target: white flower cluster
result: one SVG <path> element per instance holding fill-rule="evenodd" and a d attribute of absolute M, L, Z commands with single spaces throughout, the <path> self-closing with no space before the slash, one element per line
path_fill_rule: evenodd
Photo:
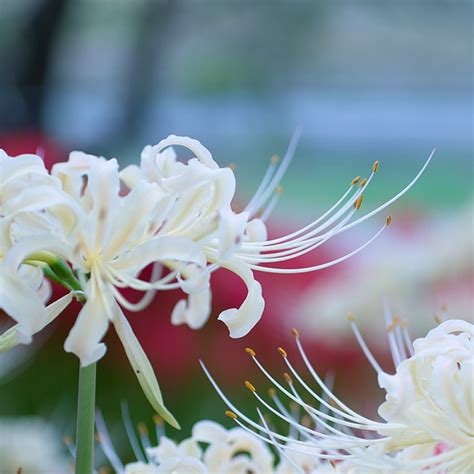
<path fill-rule="evenodd" d="M 386 207 L 407 191 L 423 173 L 432 155 L 412 182 L 396 196 L 364 216 L 350 221 L 361 205 L 364 192 L 379 168 L 377 161 L 367 179 L 356 178 L 338 201 L 320 217 L 296 232 L 268 241 L 263 220 L 274 206 L 277 187 L 292 157 L 298 137 L 294 137 L 281 164 L 273 160 L 256 193 L 243 212 L 235 213 L 230 206 L 235 190 L 235 178 L 231 168 L 220 168 L 207 149 L 194 139 L 172 135 L 153 146 L 146 146 L 142 152 L 140 166 L 132 165 L 120 171 L 117 161 L 72 151 L 67 162 L 54 165 L 50 174 L 39 156 L 23 155 L 13 158 L 0 151 L 0 306 L 17 324 L 0 335 L 0 352 L 32 341 L 32 336 L 56 318 L 75 297 L 84 304 L 64 344 L 65 350 L 79 356 L 82 367 L 94 363 L 104 355 L 106 348 L 102 340 L 110 325 L 114 326 L 146 395 L 157 412 L 173 425 L 178 425 L 165 407 L 154 372 L 122 310 L 139 311 L 151 302 L 155 291 L 180 288 L 189 296 L 176 304 L 171 317 L 174 324 L 186 323 L 193 328 L 200 328 L 209 318 L 211 306 L 210 274 L 220 266 L 237 274 L 247 286 L 248 293 L 240 307 L 225 310 L 218 317 L 229 327 L 230 337 L 243 337 L 260 320 L 264 307 L 261 285 L 254 278 L 253 270 L 286 273 L 310 272 L 336 264 L 361 251 L 390 224 L 391 217 L 372 238 L 345 256 L 313 267 L 288 269 L 266 266 L 298 257 L 322 245 L 334 236 L 363 222 Z M 51 286 L 45 277 L 59 282 L 70 291 L 65 296 L 48 304 Z M 195 156 L 185 163 L 178 161 L 172 146 L 183 146 Z M 139 302 L 129 302 L 121 291 L 126 288 L 142 291 L 144 295 Z M 143 279 L 143 271 L 152 264 L 153 268 L 151 279 Z"/>
<path fill-rule="evenodd" d="M 301 343 L 298 333 L 294 331 L 297 347 L 316 387 L 311 387 L 295 369 L 284 349 L 278 348 L 288 370 L 285 376 L 286 386 L 280 383 L 262 366 L 253 350 L 246 349 L 257 365 L 280 392 L 298 406 L 305 415 L 305 422 L 292 410 L 287 409 L 273 387 L 269 392 L 269 402 L 247 380 L 246 385 L 258 402 L 271 414 L 289 424 L 290 432 L 288 436 L 274 431 L 270 428 L 260 408 L 256 408 L 260 421 L 254 421 L 236 408 L 220 389 L 203 364 L 204 370 L 214 386 L 231 411 L 226 412 L 243 429 L 274 446 L 286 462 L 284 472 L 319 473 L 323 462 L 325 469 L 333 468 L 335 472 L 364 473 L 472 472 L 474 468 L 474 325 L 464 320 L 446 320 L 424 337 L 411 342 L 405 322 L 387 318 L 388 339 L 396 372 L 392 375 L 383 371 L 364 341 L 352 317 L 351 325 L 365 354 L 377 373 L 379 386 L 385 391 L 385 400 L 378 409 L 381 421 L 372 420 L 356 412 L 345 404 L 332 392 L 330 383 L 323 381 L 310 363 Z M 318 404 L 305 401 L 306 396 L 314 398 Z"/>

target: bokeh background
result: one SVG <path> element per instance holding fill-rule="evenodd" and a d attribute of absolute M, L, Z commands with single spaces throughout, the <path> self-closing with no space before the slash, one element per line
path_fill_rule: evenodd
<path fill-rule="evenodd" d="M 224 407 L 204 377 L 197 361 L 200 356 L 238 404 L 254 414 L 253 401 L 241 383 L 247 378 L 262 388 L 268 387 L 242 349 L 251 345 L 280 377 L 284 367 L 275 349 L 282 344 L 292 354 L 291 327 L 298 326 L 313 360 L 322 373 L 335 372 L 337 390 L 369 414 L 380 394 L 370 389 L 376 381 L 351 336 L 345 314 L 353 311 L 375 352 L 387 361 L 382 306 L 386 297 L 396 313 L 409 320 L 413 334 L 424 332 L 446 304 L 450 315 L 473 319 L 473 3 L 468 0 L 337 1 L 97 0 L 1 0 L 0 17 L 0 146 L 12 155 L 40 150 L 49 166 L 75 149 L 118 159 L 122 166 L 137 161 L 144 144 L 154 144 L 171 133 L 195 137 L 204 143 L 222 166 L 235 163 L 238 186 L 236 208 L 250 198 L 274 153 L 282 155 L 296 126 L 303 126 L 303 135 L 294 160 L 282 184 L 284 192 L 269 224 L 272 236 L 291 230 L 323 212 L 340 195 L 354 176 L 368 174 L 375 159 L 381 161 L 380 170 L 362 205 L 367 211 L 393 195 L 415 175 L 434 146 L 438 149 L 434 160 L 415 188 L 391 208 L 395 223 L 377 242 L 353 260 L 311 276 L 261 276 L 267 307 L 261 323 L 245 340 L 231 340 L 216 314 L 241 302 L 245 291 L 233 277 L 219 271 L 213 278 L 214 292 L 213 315 L 205 329 L 198 332 L 169 324 L 171 308 L 181 295 L 174 293 L 159 294 L 150 309 L 129 318 L 155 368 L 168 405 L 183 425 L 183 432 L 168 432 L 177 439 L 185 438 L 196 420 L 210 418 L 225 423 Z M 0 356 L 0 416 L 41 416 L 55 425 L 60 435 L 73 433 L 78 361 L 61 347 L 78 309 L 74 307 L 32 345 Z M 121 422 L 120 401 L 127 400 L 133 422 L 146 421 L 150 427 L 152 414 L 114 334 L 107 335 L 108 353 L 99 365 L 97 398 L 122 458 L 132 459 Z M 306 261 L 323 261 L 358 245 L 385 220 L 384 214 L 325 247 Z"/>

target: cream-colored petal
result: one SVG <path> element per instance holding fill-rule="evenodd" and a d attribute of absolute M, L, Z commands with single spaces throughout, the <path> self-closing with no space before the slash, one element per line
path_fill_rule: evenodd
<path fill-rule="evenodd" d="M 135 246 L 128 252 L 123 254 L 113 265 L 114 269 L 119 270 L 133 270 L 137 272 L 153 262 L 163 262 L 169 260 L 188 263 L 193 263 L 201 267 L 205 267 L 206 263 L 206 259 L 199 245 L 189 239 L 182 237 L 155 237 L 141 244 Z"/>
<path fill-rule="evenodd" d="M 218 443 L 222 442 L 226 442 L 227 436 L 227 431 L 219 424 L 213 421 L 207 420 L 203 420 L 198 422 L 193 426 L 192 433 L 192 437 L 197 441 L 210 444 Z"/>
<path fill-rule="evenodd" d="M 218 230 L 219 238 L 218 251 L 219 259 L 224 260 L 229 260 L 242 245 L 244 234 L 247 224 L 249 215 L 246 211 L 239 214 L 234 213 L 229 207 L 220 211 L 219 229 Z"/>
<path fill-rule="evenodd" d="M 262 296 L 262 291 L 260 283 L 254 279 L 252 272 L 246 263 L 236 258 L 230 261 L 222 263 L 222 266 L 238 275 L 244 282 L 248 289 L 248 293 L 240 308 L 232 308 L 224 311 L 219 315 L 218 319 L 226 324 L 232 338 L 239 338 L 244 336 L 255 326 L 262 316 L 265 305 L 265 302 Z"/>
<path fill-rule="evenodd" d="M 68 306 L 72 299 L 72 294 L 68 293 L 46 307 L 47 316 L 44 323 L 36 332 L 40 331 L 55 319 Z M 17 346 L 20 342 L 17 338 L 17 330 L 20 326 L 16 325 L 7 330 L 2 334 L 0 336 L 0 353 L 7 351 Z"/>
<path fill-rule="evenodd" d="M 106 333 L 108 328 L 111 315 L 113 300 L 109 292 L 102 286 L 93 272 L 85 291 L 87 300 L 80 312 L 74 325 L 65 341 L 64 346 L 65 351 L 74 353 L 79 357 L 82 368 L 91 364 L 102 358 L 106 351 L 105 343 L 100 342 Z"/>
<path fill-rule="evenodd" d="M 146 397 L 156 412 L 166 421 L 175 428 L 179 429 L 179 425 L 174 417 L 165 406 L 159 385 L 151 365 L 132 329 L 121 309 L 115 304 L 115 316 L 113 323 L 137 378 L 143 390 Z"/>
<path fill-rule="evenodd" d="M 207 321 L 209 317 L 211 309 L 211 290 L 208 288 L 202 292 L 190 294 L 187 299 L 180 300 L 175 306 L 172 312 L 171 321 L 173 325 L 187 324 L 192 329 L 201 329 Z"/>
<path fill-rule="evenodd" d="M 173 145 L 182 146 L 187 148 L 194 153 L 194 154 L 202 163 L 210 168 L 214 169 L 218 169 L 219 167 L 212 157 L 211 153 L 197 140 L 187 137 L 178 136 L 174 135 L 170 135 L 165 139 L 161 140 L 154 148 L 157 152 L 159 152 Z"/>
<path fill-rule="evenodd" d="M 17 277 L 15 273 L 10 273 L 4 265 L 0 269 L 0 308 L 9 316 L 19 324 L 16 327 L 16 337 L 19 342 L 23 343 L 27 343 L 31 342 L 32 335 L 42 327 L 47 319 L 47 311 L 42 301 L 39 297 L 37 293 Z"/>

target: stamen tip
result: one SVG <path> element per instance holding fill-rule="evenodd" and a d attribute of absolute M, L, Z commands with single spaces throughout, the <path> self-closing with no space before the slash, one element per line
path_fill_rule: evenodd
<path fill-rule="evenodd" d="M 292 384 L 293 382 L 291 377 L 286 371 L 283 375 L 285 380 L 288 384 Z"/>
<path fill-rule="evenodd" d="M 402 329 L 406 329 L 408 326 L 408 321 L 406 319 L 402 319 L 400 322 L 400 326 Z"/>
<path fill-rule="evenodd" d="M 245 381 L 245 385 L 247 389 L 253 393 L 257 391 L 256 390 L 253 384 L 249 381 Z"/>
<path fill-rule="evenodd" d="M 64 435 L 63 441 L 66 446 L 69 446 L 73 444 L 73 440 L 71 436 L 70 435 L 66 435 L 65 437 Z"/>
<path fill-rule="evenodd" d="M 355 185 L 356 184 L 361 180 L 361 176 L 359 176 L 355 177 L 351 182 L 351 185 Z"/>
<path fill-rule="evenodd" d="M 278 155 L 274 154 L 273 156 L 272 154 L 271 160 L 271 164 L 275 165 L 279 163 L 280 159 L 280 157 Z"/>
<path fill-rule="evenodd" d="M 235 414 L 235 413 L 229 410 L 227 410 L 226 412 L 225 410 L 225 415 L 235 420 L 239 417 Z"/>
<path fill-rule="evenodd" d="M 299 333 L 297 329 L 296 328 L 292 328 L 292 330 L 291 330 L 293 335 L 295 338 L 299 338 Z"/>
<path fill-rule="evenodd" d="M 153 415 L 152 419 L 155 425 L 163 425 L 164 423 L 164 421 L 162 417 L 157 414 L 156 414 L 154 415 Z"/>
<path fill-rule="evenodd" d="M 359 188 L 363 188 L 366 184 L 368 180 L 369 179 L 365 178 L 359 183 Z"/>
<path fill-rule="evenodd" d="M 386 219 L 386 225 L 388 226 L 392 223 L 393 219 L 391 215 L 389 215 Z"/>
<path fill-rule="evenodd" d="M 374 162 L 373 167 L 373 172 L 376 173 L 378 171 L 379 167 L 379 162 L 378 160 Z"/>
<path fill-rule="evenodd" d="M 435 314 L 434 317 L 434 319 L 437 324 L 441 324 L 443 321 L 441 317 L 439 315 Z"/>
<path fill-rule="evenodd" d="M 270 398 L 274 398 L 276 395 L 276 389 L 272 387 L 268 389 L 268 395 Z"/>
<path fill-rule="evenodd" d="M 232 162 L 230 163 L 229 163 L 227 167 L 231 169 L 233 171 L 235 171 L 237 167 L 238 166 L 234 163 Z"/>
<path fill-rule="evenodd" d="M 356 319 L 354 314 L 351 312 L 350 311 L 347 315 L 347 320 L 351 322 L 355 322 Z"/>
<path fill-rule="evenodd" d="M 144 435 L 148 435 L 148 430 L 145 424 L 146 423 L 141 422 L 139 424 L 138 422 L 137 428 L 140 434 Z"/>
<path fill-rule="evenodd" d="M 249 354 L 251 357 L 255 357 L 256 355 L 255 351 L 252 348 L 248 347 L 246 349 L 245 347 L 245 352 Z"/>
<path fill-rule="evenodd" d="M 361 206 L 363 199 L 363 194 L 361 194 L 356 201 L 354 205 L 355 209 L 357 209 L 358 210 Z"/>
<path fill-rule="evenodd" d="M 100 443 L 101 443 L 101 438 L 99 433 L 97 431 L 94 436 L 96 441 Z"/>
<path fill-rule="evenodd" d="M 440 311 L 446 312 L 448 311 L 447 304 L 443 303 L 440 308 L 442 310 Z"/>
<path fill-rule="evenodd" d="M 284 358 L 287 358 L 287 353 L 282 347 L 278 347 L 277 351 L 278 351 L 280 355 Z"/>
<path fill-rule="evenodd" d="M 280 185 L 278 185 L 275 191 L 277 195 L 281 196 L 283 192 L 283 187 Z"/>

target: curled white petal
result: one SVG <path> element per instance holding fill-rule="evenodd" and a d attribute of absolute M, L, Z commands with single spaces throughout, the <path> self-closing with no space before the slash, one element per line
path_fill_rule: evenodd
<path fill-rule="evenodd" d="M 237 259 L 223 263 L 223 267 L 237 274 L 243 280 L 247 287 L 248 293 L 240 308 L 233 308 L 225 310 L 219 315 L 218 319 L 226 324 L 232 338 L 239 338 L 245 336 L 257 323 L 260 319 L 263 313 L 265 302 L 262 296 L 262 291 L 260 283 L 254 279 L 253 274 L 248 265 Z"/>

